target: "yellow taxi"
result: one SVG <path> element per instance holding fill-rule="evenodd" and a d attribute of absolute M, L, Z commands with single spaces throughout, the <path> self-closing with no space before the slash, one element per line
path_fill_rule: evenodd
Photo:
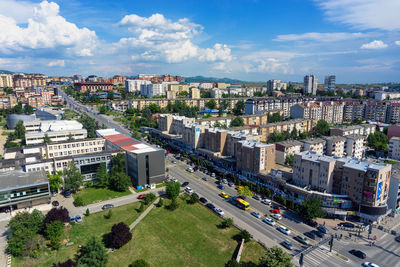
<path fill-rule="evenodd" d="M 225 199 L 229 197 L 230 196 L 226 193 L 222 191 L 220 194 L 221 197 L 225 198 Z"/>

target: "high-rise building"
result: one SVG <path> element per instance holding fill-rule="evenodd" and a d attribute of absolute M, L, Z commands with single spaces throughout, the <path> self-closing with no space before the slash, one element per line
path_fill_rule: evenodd
<path fill-rule="evenodd" d="M 4 88 L 8 87 L 12 88 L 13 86 L 13 76 L 10 74 L 0 74 L 0 88 Z"/>
<path fill-rule="evenodd" d="M 304 85 L 303 94 L 311 94 L 315 95 L 318 87 L 318 80 L 316 76 L 314 75 L 308 75 L 304 77 Z"/>
<path fill-rule="evenodd" d="M 277 91 L 286 90 L 287 86 L 287 83 L 282 82 L 279 80 L 269 80 L 267 83 L 267 90 L 272 91 L 279 90 Z"/>
<path fill-rule="evenodd" d="M 328 91 L 334 91 L 335 87 L 336 77 L 335 75 L 327 75 L 329 76 L 325 76 L 324 87 L 325 90 Z"/>

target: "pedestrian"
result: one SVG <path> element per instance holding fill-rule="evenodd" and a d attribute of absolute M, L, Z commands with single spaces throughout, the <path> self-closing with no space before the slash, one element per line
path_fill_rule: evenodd
<path fill-rule="evenodd" d="M 340 239 L 342 239 L 343 234 L 340 234 Z"/>

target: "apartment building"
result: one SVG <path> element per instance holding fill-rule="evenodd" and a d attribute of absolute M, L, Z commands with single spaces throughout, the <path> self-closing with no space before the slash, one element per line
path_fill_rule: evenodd
<path fill-rule="evenodd" d="M 44 144 L 44 152 L 45 158 L 57 158 L 59 157 L 72 156 L 100 152 L 105 150 L 105 140 L 102 138 L 92 138 L 94 139 L 76 140 L 70 141 L 56 142 L 48 144 Z"/>
<path fill-rule="evenodd" d="M 325 76 L 324 85 L 325 92 L 326 91 L 334 91 L 335 89 L 336 76 L 334 75 L 327 75 L 329 76 Z"/>
<path fill-rule="evenodd" d="M 293 118 L 300 118 L 309 119 L 314 121 L 318 121 L 321 120 L 322 116 L 322 112 L 321 107 L 319 104 L 315 103 L 304 103 L 300 104 L 297 104 L 292 107 L 290 111 L 290 116 Z"/>
<path fill-rule="evenodd" d="M 390 103 L 387 107 L 386 118 L 386 122 L 389 123 L 396 123 L 400 122 L 400 103 Z"/>
<path fill-rule="evenodd" d="M 13 76 L 10 74 L 0 74 L 0 88 L 13 88 Z"/>
<path fill-rule="evenodd" d="M 324 102 L 319 102 L 321 106 L 322 115 L 321 118 L 326 121 L 326 122 L 335 124 L 338 123 L 342 123 L 343 121 L 343 114 L 344 104 L 343 102 L 335 101 L 326 101 Z"/>
<path fill-rule="evenodd" d="M 45 87 L 46 85 L 46 76 L 42 74 L 27 74 L 26 77 L 30 79 L 31 79 L 33 88 L 34 87 Z"/>
<path fill-rule="evenodd" d="M 301 141 L 303 144 L 303 150 L 306 151 L 312 151 L 318 154 L 322 155 L 324 154 L 326 141 L 324 139 L 320 138 L 308 138 L 310 139 L 301 140 Z"/>
<path fill-rule="evenodd" d="M 376 91 L 374 94 L 374 98 L 377 100 L 384 101 L 382 100 L 396 99 L 400 98 L 400 93 L 398 92 L 390 92 L 380 91 Z"/>
<path fill-rule="evenodd" d="M 128 79 L 126 80 L 125 81 L 125 87 L 128 92 L 132 93 L 136 93 L 141 91 L 141 85 L 146 85 L 151 84 L 151 81 L 147 80 L 142 80 L 138 79 L 134 80 Z"/>
<path fill-rule="evenodd" d="M 395 217 L 400 213 L 400 164 L 398 163 L 392 166 L 392 173 L 389 186 L 389 192 L 387 204 L 388 204 L 388 208 L 392 210 L 392 216 Z"/>
<path fill-rule="evenodd" d="M 224 94 L 224 91 L 220 89 L 216 88 L 212 88 L 210 91 L 211 98 L 218 99 L 222 98 L 222 94 Z"/>
<path fill-rule="evenodd" d="M 391 137 L 389 141 L 389 151 L 388 156 L 393 159 L 398 160 L 400 160 L 400 137 Z"/>
<path fill-rule="evenodd" d="M 362 124 L 360 125 L 354 125 L 342 127 L 332 128 L 330 130 L 330 135 L 333 136 L 338 136 L 357 135 L 362 135 L 367 136 L 376 132 L 376 125 L 372 124 Z"/>
<path fill-rule="evenodd" d="M 4 95 L 0 96 L 0 109 L 6 109 L 13 108 L 17 103 L 17 98 L 13 95 Z"/>
<path fill-rule="evenodd" d="M 279 142 L 275 144 L 276 146 L 276 163 L 283 165 L 285 164 L 286 159 L 289 155 L 293 155 L 301 152 L 303 147 L 303 143 L 299 141 L 295 140 L 286 140 L 288 141 Z"/>
<path fill-rule="evenodd" d="M 93 82 L 77 82 L 79 83 L 74 83 L 74 86 L 75 90 L 82 92 L 87 92 L 94 93 L 98 91 L 109 91 L 113 89 L 113 84 L 111 83 Z"/>
<path fill-rule="evenodd" d="M 325 154 L 329 156 L 343 157 L 345 156 L 345 152 L 346 138 L 341 136 L 331 136 L 327 137 L 323 137 L 323 138 L 326 142 L 325 147 Z"/>
<path fill-rule="evenodd" d="M 262 114 L 274 110 L 283 110 L 283 118 L 288 118 L 291 114 L 291 108 L 295 105 L 313 101 L 316 99 L 312 97 L 297 97 L 283 96 L 285 97 L 273 98 L 251 98 L 246 100 L 245 105 L 245 114 L 249 115 L 250 114 Z"/>
<path fill-rule="evenodd" d="M 343 121 L 346 122 L 352 122 L 356 120 L 356 119 L 360 120 L 360 121 L 364 119 L 364 112 L 365 106 L 363 103 L 354 101 L 346 101 L 345 103 L 344 101 L 343 114 Z"/>
<path fill-rule="evenodd" d="M 365 143 L 366 141 L 366 137 L 361 135 L 351 134 L 353 135 L 349 135 L 345 136 L 346 140 L 345 148 L 345 152 L 347 157 L 351 157 L 359 159 L 359 160 L 364 158 L 366 147 Z"/>
<path fill-rule="evenodd" d="M 318 80 L 316 76 L 314 75 L 306 75 L 304 78 L 304 83 L 303 94 L 310 94 L 315 95 L 318 87 Z"/>
<path fill-rule="evenodd" d="M 286 90 L 287 88 L 287 83 L 283 82 L 282 82 L 279 80 L 270 80 L 268 81 L 267 82 L 267 90 L 270 91 L 277 91 Z"/>
<path fill-rule="evenodd" d="M 158 120 L 158 129 L 169 134 L 182 135 L 184 130 L 185 125 L 195 123 L 195 118 L 190 118 L 183 116 L 177 116 L 169 114 L 160 114 Z"/>
<path fill-rule="evenodd" d="M 182 134 L 183 142 L 187 145 L 192 149 L 195 149 L 200 148 L 204 146 L 204 140 L 205 132 L 208 127 L 208 126 L 201 125 L 196 123 L 191 123 L 184 126 L 183 135 Z"/>
<path fill-rule="evenodd" d="M 185 92 L 189 93 L 189 91 L 190 85 L 188 84 L 169 84 L 168 87 L 168 91 L 171 91 L 176 93 L 177 94 L 182 93 L 180 92 Z"/>
<path fill-rule="evenodd" d="M 237 169 L 241 170 L 243 174 L 247 175 L 251 175 L 255 173 L 264 172 L 270 172 L 275 165 L 275 144 L 266 144 L 258 142 L 255 140 L 243 140 L 237 142 L 236 150 L 235 154 L 236 162 Z"/>
<path fill-rule="evenodd" d="M 201 98 L 200 94 L 200 90 L 198 88 L 194 87 L 190 87 L 189 92 L 189 97 L 192 99 L 197 99 Z"/>
<path fill-rule="evenodd" d="M 125 112 L 126 110 L 130 108 L 130 104 L 128 100 L 122 100 L 120 101 L 110 101 L 107 103 L 107 107 L 110 109 L 121 112 Z"/>
<path fill-rule="evenodd" d="M 207 128 L 209 129 L 205 129 L 204 142 L 204 148 L 207 150 L 211 151 L 215 156 L 219 157 L 226 154 L 226 141 L 228 133 L 228 130 L 216 128 Z"/>
<path fill-rule="evenodd" d="M 13 87 L 17 89 L 17 88 L 19 89 L 32 88 L 32 80 L 24 75 L 25 74 L 14 74 L 13 77 L 13 82 L 14 86 Z"/>
<path fill-rule="evenodd" d="M 367 120 L 369 120 L 381 122 L 385 122 L 386 120 L 387 103 L 383 102 L 367 102 L 365 106 L 364 118 Z"/>
<path fill-rule="evenodd" d="M 292 107 L 290 114 L 292 118 L 300 118 L 309 119 L 314 121 L 318 121 L 322 119 L 330 123 L 342 123 L 343 119 L 343 111 L 344 105 L 342 102 L 334 101 L 327 101 L 323 102 L 307 103 L 298 104 Z"/>
<path fill-rule="evenodd" d="M 235 156 L 236 147 L 238 142 L 241 141 L 251 140 L 256 142 L 260 142 L 260 135 L 256 134 L 247 133 L 240 131 L 240 129 L 231 128 L 228 133 L 226 139 L 226 147 L 224 156 L 227 156 L 231 157 Z"/>
<path fill-rule="evenodd" d="M 280 133 L 282 133 L 286 131 L 290 133 L 295 129 L 296 129 L 297 133 L 302 133 L 311 131 L 312 127 L 313 127 L 313 123 L 311 120 L 301 119 L 293 119 L 291 120 L 274 123 L 269 123 L 264 125 L 260 125 L 259 128 L 259 135 L 261 135 L 261 139 L 264 143 L 268 141 L 268 137 L 275 132 Z"/>

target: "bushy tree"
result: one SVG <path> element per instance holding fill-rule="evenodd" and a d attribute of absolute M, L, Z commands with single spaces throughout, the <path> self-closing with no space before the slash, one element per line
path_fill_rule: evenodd
<path fill-rule="evenodd" d="M 242 186 L 238 188 L 238 191 L 239 195 L 249 196 L 253 196 L 254 194 L 249 188 L 248 186 Z"/>
<path fill-rule="evenodd" d="M 213 99 L 209 100 L 209 101 L 205 103 L 205 106 L 210 109 L 216 109 L 217 105 L 216 101 Z"/>
<path fill-rule="evenodd" d="M 191 194 L 191 195 L 188 201 L 190 204 L 194 204 L 199 202 L 199 198 L 198 195 L 194 194 Z"/>
<path fill-rule="evenodd" d="M 169 181 L 171 182 L 167 183 L 166 189 L 166 193 L 169 199 L 176 199 L 178 196 L 180 192 L 180 190 L 181 184 L 178 182 Z"/>
<path fill-rule="evenodd" d="M 263 267 L 289 267 L 293 266 L 292 262 L 291 261 L 291 256 L 282 249 L 276 246 L 274 246 L 274 247 L 266 249 L 264 256 L 262 256 L 259 262 L 258 266 Z"/>
<path fill-rule="evenodd" d="M 162 207 L 163 205 L 163 199 L 161 196 L 157 204 L 157 207 Z"/>
<path fill-rule="evenodd" d="M 250 241 L 251 239 L 251 234 L 246 230 L 241 230 L 237 236 L 239 240 L 245 239 L 244 240 L 245 244 L 246 243 Z"/>
<path fill-rule="evenodd" d="M 308 220 L 311 220 L 318 217 L 324 217 L 325 214 L 321 206 L 321 204 L 322 204 L 320 200 L 316 198 L 310 198 L 310 199 L 303 201 L 302 205 L 300 206 L 301 216 Z"/>
<path fill-rule="evenodd" d="M 111 247 L 116 248 L 118 249 L 127 243 L 132 239 L 132 233 L 131 233 L 129 228 L 125 223 L 121 222 L 113 225 L 111 231 L 108 236 L 108 240 Z"/>
<path fill-rule="evenodd" d="M 144 202 L 147 206 L 149 204 L 151 203 L 156 199 L 156 195 L 154 193 L 151 193 L 147 194 L 145 199 Z"/>
<path fill-rule="evenodd" d="M 244 121 L 242 117 L 236 117 L 231 121 L 230 126 L 231 127 L 239 127 L 244 126 Z"/>
<path fill-rule="evenodd" d="M 80 206 L 84 206 L 85 204 L 83 198 L 81 196 L 77 195 L 76 197 L 75 195 L 74 202 L 75 206 L 80 207 Z"/>
<path fill-rule="evenodd" d="M 118 153 L 117 155 L 112 158 L 112 168 L 111 172 L 114 173 L 121 172 L 125 172 L 125 163 L 126 165 L 125 158 L 125 154 L 123 153 Z"/>
<path fill-rule="evenodd" d="M 316 125 L 315 130 L 315 131 L 321 135 L 328 135 L 330 131 L 330 127 L 328 123 L 324 120 L 319 120 Z"/>
<path fill-rule="evenodd" d="M 172 211 L 177 209 L 179 206 L 178 202 L 177 201 L 175 197 L 174 200 L 173 198 L 169 206 L 168 205 L 168 209 Z"/>
<path fill-rule="evenodd" d="M 54 221 L 59 221 L 63 223 L 68 223 L 70 220 L 69 213 L 67 209 L 63 207 L 59 207 L 61 208 L 52 208 L 46 215 L 43 221 L 43 225 L 46 226 L 46 224 L 52 223 Z"/>
<path fill-rule="evenodd" d="M 47 239 L 50 240 L 50 245 L 53 249 L 58 250 L 60 247 L 60 241 L 61 243 L 64 228 L 64 224 L 60 221 L 57 220 L 50 223 L 46 224 L 44 232 Z"/>
<path fill-rule="evenodd" d="M 282 118 L 279 112 L 275 112 L 277 113 L 274 113 L 271 115 L 268 114 L 268 123 L 280 122 L 282 119 Z"/>
<path fill-rule="evenodd" d="M 243 100 L 239 100 L 241 101 L 238 101 L 232 111 L 233 111 L 233 112 L 235 116 L 239 116 L 244 112 L 245 108 L 245 102 Z"/>
<path fill-rule="evenodd" d="M 107 187 L 109 184 L 109 176 L 108 171 L 106 165 L 106 163 L 102 162 L 97 169 L 96 174 L 96 179 L 97 177 L 96 184 L 97 186 L 102 187 Z"/>
<path fill-rule="evenodd" d="M 72 161 L 68 163 L 68 167 L 65 171 L 65 179 L 64 177 L 65 186 L 64 186 L 66 190 L 69 190 L 74 193 L 78 191 L 81 185 L 82 186 L 83 185 L 83 181 L 84 177 L 83 176 L 75 165 L 73 161 Z"/>
<path fill-rule="evenodd" d="M 221 224 L 222 228 L 228 228 L 232 226 L 233 224 L 233 219 L 231 218 L 226 218 Z"/>
<path fill-rule="evenodd" d="M 58 191 L 60 188 L 60 186 L 63 182 L 62 175 L 62 171 L 57 171 L 56 174 L 53 175 L 49 173 L 48 172 L 47 176 L 49 180 L 50 188 L 51 192 Z"/>
<path fill-rule="evenodd" d="M 23 121 L 21 120 L 19 121 L 18 121 L 14 129 L 14 134 L 16 137 L 16 138 L 20 139 L 24 139 L 25 137 L 25 128 L 23 124 Z"/>
<path fill-rule="evenodd" d="M 109 179 L 109 185 L 110 189 L 121 192 L 127 191 L 130 185 L 131 185 L 131 181 L 129 176 L 124 172 L 122 172 L 112 173 Z"/>
<path fill-rule="evenodd" d="M 108 260 L 108 255 L 106 250 L 104 246 L 101 241 L 100 241 L 94 237 L 91 237 L 87 243 L 79 249 L 79 251 L 77 257 L 76 256 L 78 266 L 97 267 L 106 267 Z"/>
<path fill-rule="evenodd" d="M 46 132 L 43 139 L 43 143 L 48 144 L 50 144 L 52 142 L 50 137 L 49 137 L 47 133 Z"/>
<path fill-rule="evenodd" d="M 388 145 L 389 141 L 387 135 L 379 131 L 376 131 L 375 133 L 368 135 L 367 141 L 367 145 L 375 150 L 380 151 L 388 151 Z"/>
<path fill-rule="evenodd" d="M 230 259 L 227 263 L 225 263 L 224 267 L 241 267 L 241 264 L 239 263 L 234 259 Z"/>
<path fill-rule="evenodd" d="M 133 262 L 133 263 L 128 266 L 130 267 L 150 267 L 150 264 L 146 262 L 146 261 L 142 259 L 139 259 Z"/>
<path fill-rule="evenodd" d="M 293 154 L 289 154 L 287 157 L 286 155 L 285 164 L 290 166 L 293 167 L 294 163 L 294 156 Z"/>

